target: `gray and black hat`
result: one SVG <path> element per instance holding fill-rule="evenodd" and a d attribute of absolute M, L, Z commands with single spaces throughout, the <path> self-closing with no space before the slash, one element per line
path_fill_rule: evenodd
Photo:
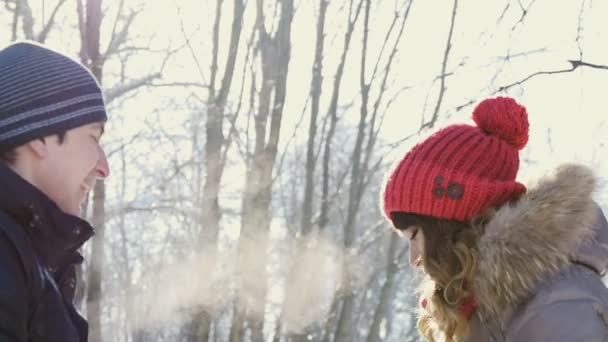
<path fill-rule="evenodd" d="M 35 43 L 20 42 L 12 44 L 0 51 L 0 151 L 5 151 L 39 138 L 60 133 L 89 123 L 106 121 L 107 117 L 102 92 L 94 77 L 86 68 L 76 61 L 62 54 Z"/>

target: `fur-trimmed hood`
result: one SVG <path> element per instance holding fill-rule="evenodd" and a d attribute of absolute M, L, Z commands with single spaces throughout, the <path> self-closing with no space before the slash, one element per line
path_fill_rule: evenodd
<path fill-rule="evenodd" d="M 483 317 L 499 319 L 505 312 L 509 312 L 528 298 L 542 281 L 557 274 L 574 260 L 592 267 L 601 274 L 608 264 L 608 226 L 601 212 L 592 199 L 595 183 L 595 178 L 591 170 L 585 167 L 576 165 L 564 165 L 559 168 L 553 178 L 542 180 L 514 203 L 505 205 L 498 210 L 487 224 L 478 244 L 479 259 L 477 272 L 473 285 L 479 312 Z"/>

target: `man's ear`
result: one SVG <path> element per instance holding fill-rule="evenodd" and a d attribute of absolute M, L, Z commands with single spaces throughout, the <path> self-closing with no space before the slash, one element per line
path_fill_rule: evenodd
<path fill-rule="evenodd" d="M 41 139 L 36 139 L 31 141 L 26 144 L 28 150 L 29 150 L 37 157 L 41 159 L 45 158 L 48 154 L 48 147 L 44 138 L 39 138 Z"/>

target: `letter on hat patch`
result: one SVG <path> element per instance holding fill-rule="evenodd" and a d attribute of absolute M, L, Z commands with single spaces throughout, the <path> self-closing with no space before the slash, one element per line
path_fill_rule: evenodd
<path fill-rule="evenodd" d="M 464 187 L 462 184 L 451 182 L 447 189 L 447 196 L 452 199 L 457 200 L 461 199 L 464 193 Z M 446 189 L 444 188 L 442 184 L 444 180 L 444 176 L 437 176 L 435 179 L 435 186 L 433 190 L 433 195 L 439 199 L 443 198 L 446 193 Z"/>

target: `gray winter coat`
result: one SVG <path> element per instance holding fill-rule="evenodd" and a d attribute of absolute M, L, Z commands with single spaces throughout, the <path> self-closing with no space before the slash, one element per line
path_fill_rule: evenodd
<path fill-rule="evenodd" d="M 591 171 L 581 166 L 570 165 L 561 167 L 554 179 L 542 181 L 534 189 L 530 189 L 517 203 L 501 207 L 488 225 L 479 243 L 479 257 L 478 272 L 472 287 L 479 305 L 471 321 L 471 331 L 467 341 L 518 342 L 526 341 L 545 342 L 584 342 L 608 341 L 608 290 L 601 280 L 608 265 L 608 225 L 603 214 L 591 198 L 595 181 Z"/>

